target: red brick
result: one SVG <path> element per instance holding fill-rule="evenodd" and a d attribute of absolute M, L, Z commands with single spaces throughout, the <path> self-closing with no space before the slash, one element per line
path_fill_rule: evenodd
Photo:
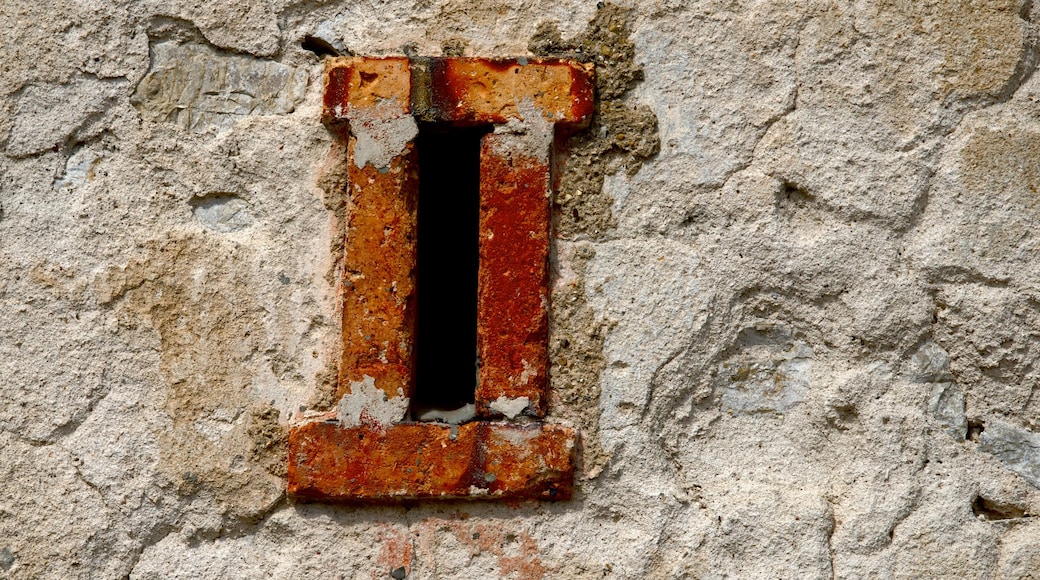
<path fill-rule="evenodd" d="M 576 438 L 572 429 L 554 425 L 524 425 L 478 422 L 459 425 L 454 437 L 450 426 L 425 423 L 400 423 L 383 428 L 365 425 L 345 429 L 334 423 L 311 423 L 294 428 L 289 437 L 288 493 L 299 501 L 382 502 L 414 499 L 501 498 L 567 500 L 572 493 Z"/>
<path fill-rule="evenodd" d="M 486 136 L 481 149 L 481 164 L 478 296 L 478 352 L 480 363 L 476 401 L 478 414 L 485 417 L 499 414 L 489 407 L 498 397 L 515 398 L 525 397 L 529 399 L 528 415 L 544 416 L 547 402 L 548 282 L 550 173 L 547 147 L 542 157 L 509 147 L 508 140 L 519 140 L 517 136 L 505 134 Z"/>
<path fill-rule="evenodd" d="M 344 257 L 343 340 L 339 395 L 350 393 L 351 383 L 370 375 L 389 397 L 412 394 L 414 368 L 417 154 L 411 142 L 384 167 L 356 166 L 355 137 L 366 130 L 378 131 L 408 115 L 462 125 L 524 121 L 530 135 L 495 134 L 485 137 L 481 153 L 480 248 L 478 346 L 481 365 L 476 396 L 478 414 L 485 419 L 502 414 L 491 407 L 498 398 L 528 398 L 527 415 L 545 416 L 547 401 L 549 203 L 551 192 L 549 142 L 540 142 L 536 132 L 550 130 L 546 124 L 581 126 L 592 117 L 592 65 L 545 59 L 427 59 L 343 57 L 326 61 L 323 119 L 338 138 L 348 140 L 349 205 Z M 482 498 L 567 499 L 571 497 L 577 437 L 573 429 L 547 424 L 510 424 L 481 421 L 453 427 L 429 423 L 363 424 L 347 428 L 334 421 L 293 426 L 289 438 L 288 491 L 296 499 L 347 502 L 379 502 L 418 499 Z M 532 110 L 543 119 L 530 119 Z"/>

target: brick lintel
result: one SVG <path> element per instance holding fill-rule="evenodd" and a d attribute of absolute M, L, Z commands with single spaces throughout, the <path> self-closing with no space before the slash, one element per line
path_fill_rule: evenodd
<path fill-rule="evenodd" d="M 338 57 L 326 59 L 323 119 L 326 124 L 337 125 L 346 121 L 351 109 L 370 107 L 386 99 L 395 102 L 404 94 L 409 102 L 400 106 L 421 121 L 447 122 L 459 125 L 500 124 L 522 119 L 530 111 L 537 111 L 546 121 L 560 126 L 581 127 L 590 121 L 593 113 L 594 83 L 593 65 L 572 60 L 517 57 L 509 58 L 396 57 Z"/>

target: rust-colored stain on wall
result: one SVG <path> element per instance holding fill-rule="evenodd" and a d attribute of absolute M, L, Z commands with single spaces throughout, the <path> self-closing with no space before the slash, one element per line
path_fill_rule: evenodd
<path fill-rule="evenodd" d="M 288 492 L 299 500 L 360 501 L 442 498 L 495 498 L 568 499 L 572 491 L 577 435 L 573 429 L 548 423 L 515 423 L 516 417 L 544 418 L 547 412 L 548 270 L 553 131 L 558 126 L 581 126 L 589 121 L 593 108 L 592 67 L 572 61 L 547 59 L 409 58 L 331 58 L 326 64 L 323 119 L 339 138 L 347 141 L 350 206 L 344 255 L 343 336 L 339 396 L 373 396 L 356 390 L 365 383 L 376 387 L 383 414 L 360 412 L 360 425 L 329 418 L 293 427 L 289 440 Z M 481 151 L 477 341 L 480 364 L 475 398 L 478 421 L 455 426 L 405 421 L 405 416 L 385 416 L 405 408 L 414 388 L 415 284 L 418 171 L 416 119 L 457 125 L 494 124 L 501 128 L 483 138 Z"/>

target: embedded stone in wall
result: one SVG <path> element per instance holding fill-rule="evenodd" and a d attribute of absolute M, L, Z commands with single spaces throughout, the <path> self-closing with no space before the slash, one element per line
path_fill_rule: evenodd
<path fill-rule="evenodd" d="M 96 166 L 102 161 L 102 154 L 90 147 L 79 147 L 67 158 L 63 174 L 54 180 L 52 187 L 57 190 L 73 190 L 85 183 L 94 179 Z"/>
<path fill-rule="evenodd" d="M 962 440 L 966 437 L 968 425 L 965 413 L 965 399 L 963 390 L 955 383 L 951 382 L 933 383 L 928 409 L 929 412 L 944 428 L 947 433 L 955 439 Z"/>
<path fill-rule="evenodd" d="M 1040 134 L 1031 114 L 1016 113 L 1005 118 L 994 117 L 993 112 L 983 112 L 967 118 L 960 131 L 963 137 L 953 142 L 937 174 L 918 228 L 911 238 L 909 255 L 934 279 L 959 284 L 983 278 L 1001 284 L 1007 281 L 1035 282 L 1037 277 L 1034 265 L 1040 255 L 1040 245 L 1035 226 L 1040 213 L 1036 200 L 1040 181 L 1040 166 L 1036 162 L 1040 149 Z"/>
<path fill-rule="evenodd" d="M 964 390 L 955 382 L 949 367 L 949 354 L 944 348 L 932 341 L 927 341 L 910 357 L 906 376 L 913 383 L 921 384 L 930 389 L 928 412 L 954 440 L 964 440 L 967 432 L 967 419 L 965 413 L 965 399 Z"/>
<path fill-rule="evenodd" d="M 949 355 L 945 349 L 933 342 L 929 341 L 925 343 L 911 356 L 909 377 L 914 382 L 943 382 L 950 381 L 954 378 L 949 369 Z"/>
<path fill-rule="evenodd" d="M 307 81 L 307 71 L 271 61 L 223 53 L 201 44 L 177 44 L 173 42 L 161 42 L 152 47 L 152 68 L 138 86 L 131 100 L 147 119 L 173 123 L 192 132 L 203 132 L 211 128 L 228 128 L 240 117 L 248 115 L 290 114 L 304 97 Z"/>
<path fill-rule="evenodd" d="M 979 439 L 979 449 L 994 455 L 1010 470 L 1019 475 L 1034 487 L 1040 488 L 1040 435 L 1020 427 L 998 420 L 988 420 Z"/>
<path fill-rule="evenodd" d="M 207 228 L 211 230 L 223 233 L 235 232 L 246 228 L 253 224 L 254 219 L 247 201 L 233 194 L 225 193 L 213 193 L 194 198 L 190 201 L 195 218 Z"/>
<path fill-rule="evenodd" d="M 743 343 L 743 348 L 738 355 L 720 364 L 717 379 L 717 385 L 722 394 L 721 403 L 723 410 L 746 413 L 763 412 L 774 412 L 781 413 L 804 400 L 810 386 L 813 351 L 805 342 L 794 339 L 786 330 L 774 329 L 762 332 L 749 329 L 741 333 L 738 343 Z"/>
<path fill-rule="evenodd" d="M 100 133 L 107 123 L 106 111 L 113 105 L 126 86 L 125 80 L 100 79 L 90 76 L 83 76 L 62 84 L 50 84 L 32 85 L 25 88 L 16 100 L 14 108 L 14 123 L 11 129 L 7 145 L 7 155 L 14 157 L 23 157 L 64 146 L 68 140 L 84 141 Z"/>

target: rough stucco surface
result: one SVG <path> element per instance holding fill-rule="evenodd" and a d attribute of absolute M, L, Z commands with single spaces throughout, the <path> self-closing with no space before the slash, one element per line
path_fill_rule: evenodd
<path fill-rule="evenodd" d="M 562 392 L 550 413 L 585 430 L 585 465 L 573 501 L 559 504 L 443 504 L 379 507 L 296 505 L 284 500 L 282 433 L 306 409 L 327 409 L 338 354 L 337 263 L 343 203 L 330 137 L 319 121 L 321 62 L 300 45 L 308 35 L 357 54 L 418 54 L 524 55 L 541 24 L 555 22 L 564 39 L 579 37 L 597 11 L 591 1 L 186 1 L 0 1 L 0 469 L 0 577 L 23 578 L 400 578 L 1031 578 L 1040 570 L 1040 372 L 1040 237 L 1040 79 L 1035 76 L 1038 10 L 1021 1 L 623 1 L 642 78 L 620 101 L 656 119 L 661 150 L 636 168 L 614 167 L 591 196 L 603 210 L 595 230 L 566 227 L 554 248 L 554 312 L 571 326 L 554 326 L 553 348 L 579 350 L 553 378 Z"/>

